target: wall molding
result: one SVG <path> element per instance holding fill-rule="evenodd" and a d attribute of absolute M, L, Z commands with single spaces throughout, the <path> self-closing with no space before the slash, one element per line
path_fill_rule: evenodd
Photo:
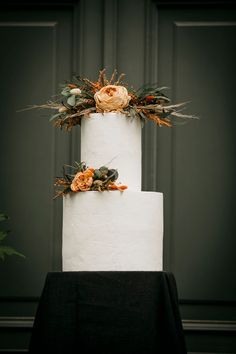
<path fill-rule="evenodd" d="M 144 84 L 151 83 L 152 84 L 158 82 L 158 13 L 154 3 L 149 0 L 145 0 L 145 24 L 144 49 L 145 47 L 144 56 L 144 65 L 143 69 L 144 75 Z M 158 158 L 157 154 L 158 148 L 158 129 L 153 129 L 153 124 L 145 124 L 145 128 L 143 132 L 143 146 L 142 153 L 143 157 L 142 174 L 142 186 L 144 190 L 158 191 L 157 171 L 158 167 Z"/>
<path fill-rule="evenodd" d="M 5 316 L 0 316 L 0 328 L 26 328 L 24 329 L 33 328 L 34 318 L 33 316 L 24 316 L 26 317 L 20 316 L 9 316 L 3 317 Z"/>
<path fill-rule="evenodd" d="M 4 354 L 6 353 L 10 353 L 14 354 L 15 353 L 28 353 L 28 350 L 26 349 L 0 349 L 0 353 Z M 188 352 L 188 354 L 203 354 L 201 351 L 201 353 L 199 352 Z M 211 353 L 207 352 L 209 353 L 204 352 L 204 354 L 224 354 L 226 353 Z"/>
<path fill-rule="evenodd" d="M 193 6 L 191 5 L 198 6 L 213 6 L 220 5 L 222 6 L 231 5 L 231 6 L 236 4 L 236 1 L 234 0 L 180 0 L 182 1 L 178 0 L 152 0 L 159 6 L 163 5 L 166 6 L 172 6 L 174 5 L 179 6 L 183 5 L 188 6 L 186 5 Z"/>
<path fill-rule="evenodd" d="M 182 319 L 182 323 L 184 331 L 189 331 L 220 332 L 236 332 L 236 321 L 232 321 L 210 320 L 190 320 Z M 19 328 L 28 329 L 33 327 L 34 320 L 34 316 L 0 316 L 0 328 Z"/>
<path fill-rule="evenodd" d="M 26 349 L 0 349 L 0 353 L 4 354 L 6 353 L 10 353 L 14 354 L 15 353 L 28 353 L 28 350 Z"/>
<path fill-rule="evenodd" d="M 118 23 L 119 17 L 117 0 L 105 0 L 103 5 L 104 9 L 103 20 L 103 31 L 102 35 L 103 39 L 103 47 L 102 45 L 103 52 L 102 54 L 103 68 L 107 68 L 105 69 L 112 74 L 113 70 L 117 68 L 117 52 L 118 30 Z"/>
<path fill-rule="evenodd" d="M 183 327 L 185 331 L 196 331 L 219 332 L 236 332 L 236 321 L 224 321 L 218 320 L 220 321 L 214 320 L 182 320 Z"/>

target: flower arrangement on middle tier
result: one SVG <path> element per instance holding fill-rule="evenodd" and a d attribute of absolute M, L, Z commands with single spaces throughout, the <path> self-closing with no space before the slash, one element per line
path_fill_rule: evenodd
<path fill-rule="evenodd" d="M 54 198 L 65 195 L 69 193 L 78 193 L 76 192 L 115 190 L 123 191 L 128 188 L 126 185 L 118 184 L 116 182 L 119 175 L 116 169 L 110 169 L 106 166 L 102 166 L 96 170 L 92 167 L 88 167 L 85 162 L 75 162 L 73 166 L 64 165 L 63 170 L 63 177 L 57 177 L 55 181 L 55 186 L 59 187 Z M 72 173 L 66 172 L 66 167 L 69 167 Z"/>
<path fill-rule="evenodd" d="M 117 112 L 122 113 L 131 118 L 140 118 L 143 122 L 150 120 L 160 126 L 165 126 L 169 127 L 193 118 L 197 118 L 196 116 L 181 113 L 186 103 L 170 104 L 170 100 L 162 91 L 167 87 L 156 87 L 156 85 L 146 85 L 137 90 L 135 90 L 122 81 L 124 74 L 117 77 L 117 70 L 114 71 L 110 79 L 107 79 L 104 68 L 100 73 L 96 82 L 80 76 L 74 76 L 73 80 L 62 85 L 60 95 L 53 101 L 49 101 L 45 104 L 32 106 L 27 109 L 36 108 L 48 108 L 58 111 L 50 117 L 50 121 L 52 121 L 56 127 L 64 128 L 66 130 L 70 130 L 75 126 L 81 124 L 81 117 L 88 117 L 90 113 L 100 113 Z"/>

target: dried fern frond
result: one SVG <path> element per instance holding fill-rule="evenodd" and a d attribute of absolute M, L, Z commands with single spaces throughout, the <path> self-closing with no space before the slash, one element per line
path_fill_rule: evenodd
<path fill-rule="evenodd" d="M 113 72 L 111 77 L 109 81 L 109 85 L 112 85 L 114 82 L 117 75 L 117 71 L 116 68 Z"/>
<path fill-rule="evenodd" d="M 106 69 L 104 69 L 100 71 L 99 74 L 98 82 L 101 88 L 102 87 L 103 87 L 107 85 L 108 83 L 108 79 L 107 81 L 106 75 L 105 73 Z"/>
<path fill-rule="evenodd" d="M 37 105 L 32 105 L 27 107 L 23 109 L 17 110 L 17 112 L 21 112 L 34 109 L 36 108 L 49 109 L 59 109 L 61 106 L 62 105 L 57 103 L 50 101 L 45 104 Z"/>
<path fill-rule="evenodd" d="M 93 112 L 97 110 L 96 109 L 95 107 L 91 107 L 91 108 L 84 109 L 79 112 L 76 113 L 71 115 L 70 118 L 79 117 L 79 116 L 88 115 Z"/>
<path fill-rule="evenodd" d="M 119 85 L 123 82 L 121 81 L 125 75 L 123 72 L 122 74 L 119 75 L 121 76 L 119 76 L 117 81 L 116 81 L 114 85 Z"/>

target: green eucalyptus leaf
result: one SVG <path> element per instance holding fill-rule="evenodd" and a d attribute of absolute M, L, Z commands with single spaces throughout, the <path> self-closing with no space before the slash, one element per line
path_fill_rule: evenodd
<path fill-rule="evenodd" d="M 0 213 L 0 221 L 8 220 L 9 218 L 6 214 L 2 213 Z"/>
<path fill-rule="evenodd" d="M 136 109 L 132 107 L 132 108 L 129 109 L 129 114 L 132 119 L 133 119 L 137 118 L 137 114 L 138 114 Z"/>
<path fill-rule="evenodd" d="M 70 106 L 74 106 L 76 102 L 76 96 L 75 95 L 71 95 L 67 100 L 67 102 Z"/>
<path fill-rule="evenodd" d="M 70 92 L 70 88 L 69 87 L 65 87 L 61 92 L 62 95 L 67 97 L 71 95 Z"/>
<path fill-rule="evenodd" d="M 108 176 L 109 180 L 115 182 L 113 181 L 117 180 L 118 176 L 119 176 L 117 170 L 113 169 L 109 169 L 107 176 Z"/>
<path fill-rule="evenodd" d="M 96 169 L 95 168 L 94 175 L 94 179 L 100 179 L 102 176 L 102 174 L 100 170 Z"/>
<path fill-rule="evenodd" d="M 163 100 L 169 102 L 170 102 L 170 99 L 168 97 L 164 96 L 158 96 L 160 95 L 156 96 L 155 95 L 155 99 L 159 100 Z"/>
<path fill-rule="evenodd" d="M 9 256 L 14 255 L 16 255 L 24 258 L 26 257 L 22 254 L 18 252 L 13 248 L 8 246 L 0 246 L 0 259 L 4 260 L 5 259 L 5 255 Z"/>
<path fill-rule="evenodd" d="M 54 115 L 50 117 L 49 121 L 51 122 L 52 121 L 61 115 L 63 113 L 58 113 L 54 114 Z"/>
<path fill-rule="evenodd" d="M 108 168 L 105 166 L 103 166 L 99 168 L 99 170 L 102 174 L 103 175 L 107 175 L 108 171 Z"/>
<path fill-rule="evenodd" d="M 93 184 L 97 186 L 102 186 L 103 185 L 103 181 L 101 180 L 95 180 Z"/>
<path fill-rule="evenodd" d="M 87 167 L 85 162 L 84 161 L 80 162 L 79 163 L 75 161 L 76 168 L 78 169 L 78 172 L 82 172 L 86 170 Z"/>
<path fill-rule="evenodd" d="M 8 235 L 9 231 L 0 231 L 0 241 L 1 241 Z"/>
<path fill-rule="evenodd" d="M 139 113 L 140 117 L 141 115 L 142 120 L 144 120 L 144 122 L 147 118 L 143 112 L 141 110 Z"/>

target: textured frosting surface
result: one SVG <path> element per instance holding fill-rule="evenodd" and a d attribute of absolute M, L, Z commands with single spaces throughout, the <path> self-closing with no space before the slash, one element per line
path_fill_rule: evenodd
<path fill-rule="evenodd" d="M 119 174 L 118 181 L 128 186 L 129 190 L 141 191 L 141 123 L 140 119 L 135 119 L 127 118 L 125 115 L 116 113 L 104 113 L 106 114 L 94 113 L 96 114 L 91 114 L 87 117 L 83 117 L 81 123 L 81 161 L 85 161 L 88 166 L 96 168 L 106 165 L 107 167 L 117 169 Z"/>
<path fill-rule="evenodd" d="M 118 191 L 106 192 L 82 192 L 71 195 L 67 195 L 63 200 L 63 271 L 109 271 L 113 270 L 128 271 L 159 271 L 163 269 L 163 193 L 149 192 L 137 192 L 128 190 L 122 193 Z"/>

